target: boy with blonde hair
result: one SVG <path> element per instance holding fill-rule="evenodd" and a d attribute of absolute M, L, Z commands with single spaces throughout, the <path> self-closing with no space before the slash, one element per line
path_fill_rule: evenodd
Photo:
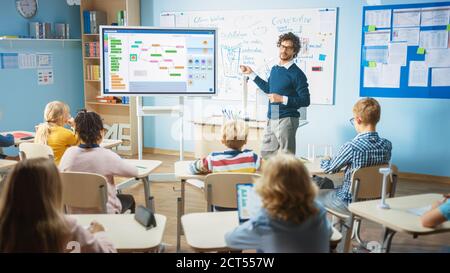
<path fill-rule="evenodd" d="M 221 143 L 225 145 L 228 149 L 222 152 L 212 152 L 206 157 L 195 161 L 190 165 L 190 169 L 193 174 L 204 174 L 216 172 L 236 172 L 255 173 L 260 167 L 260 157 L 251 150 L 246 149 L 242 151 L 242 147 L 247 143 L 248 132 L 249 130 L 247 124 L 241 120 L 228 120 L 222 127 L 222 136 Z"/>
<path fill-rule="evenodd" d="M 351 190 L 351 178 L 352 174 L 356 169 L 389 163 L 391 156 L 392 145 L 390 141 L 380 137 L 376 131 L 376 126 L 380 119 L 381 109 L 379 104 L 374 98 L 362 98 L 353 106 L 353 117 L 350 121 L 358 133 L 356 137 L 342 146 L 335 157 L 330 159 L 322 160 L 321 167 L 326 173 L 335 173 L 345 167 L 345 173 L 342 186 L 332 190 L 321 190 L 318 198 L 325 206 L 333 209 L 339 211 L 344 214 L 350 214 L 347 208 L 352 199 Z"/>

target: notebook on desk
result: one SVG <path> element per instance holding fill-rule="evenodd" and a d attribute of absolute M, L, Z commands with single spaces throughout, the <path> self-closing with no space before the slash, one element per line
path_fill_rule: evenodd
<path fill-rule="evenodd" d="M 34 138 L 33 135 L 26 133 L 16 132 L 11 135 L 13 135 L 15 139 L 26 139 L 30 138 L 28 139 Z"/>
<path fill-rule="evenodd" d="M 248 183 L 243 184 L 236 184 L 237 203 L 239 222 L 242 223 L 248 220 L 252 217 L 256 215 L 262 205 L 261 200 L 259 196 L 254 189 L 254 184 Z"/>

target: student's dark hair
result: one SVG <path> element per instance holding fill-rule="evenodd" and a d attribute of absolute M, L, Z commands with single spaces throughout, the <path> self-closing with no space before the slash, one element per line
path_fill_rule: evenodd
<path fill-rule="evenodd" d="M 88 111 L 84 109 L 79 111 L 75 119 L 75 131 L 79 138 L 87 145 L 91 145 L 96 144 L 102 138 L 103 122 L 101 118 L 97 113 Z"/>
<path fill-rule="evenodd" d="M 284 41 L 292 41 L 293 45 L 294 53 L 293 58 L 296 58 L 301 48 L 300 40 L 298 36 L 291 32 L 290 32 L 280 35 L 277 43 L 277 46 L 280 47 L 281 43 Z"/>

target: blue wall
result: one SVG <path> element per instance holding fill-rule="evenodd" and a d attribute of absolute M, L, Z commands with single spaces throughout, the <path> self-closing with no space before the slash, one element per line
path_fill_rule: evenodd
<path fill-rule="evenodd" d="M 34 130 L 34 126 L 42 121 L 44 107 L 49 101 L 60 100 L 69 104 L 73 114 L 78 109 L 83 107 L 82 55 L 80 42 L 64 42 L 64 48 L 60 41 L 29 41 L 13 42 L 11 48 L 9 42 L 0 40 L 0 52 L 44 52 L 53 54 L 54 84 L 38 86 L 37 81 L 37 69 L 28 69 L 0 70 L 0 131 L 11 130 Z M 40 0 L 38 12 L 34 18 L 28 20 L 20 16 L 15 7 L 15 1 L 0 1 L 0 35 L 28 35 L 28 22 L 36 21 L 45 22 L 59 22 L 70 23 L 71 38 L 80 38 L 80 19 L 79 6 L 68 6 L 64 0 Z M 11 149 L 7 153 L 15 153 Z"/>
<path fill-rule="evenodd" d="M 395 4 L 438 2 L 445 2 L 435 0 L 431 1 L 421 0 L 412 1 L 402 0 L 374 0 L 366 1 L 344 0 L 283 0 L 264 2 L 253 0 L 243 1 L 239 0 L 217 1 L 188 0 L 184 1 L 164 0 L 141 0 L 141 23 L 148 26 L 159 25 L 159 13 L 167 11 L 226 10 L 251 9 L 278 9 L 303 8 L 339 7 L 337 41 L 335 102 L 334 106 L 313 105 L 308 108 L 308 118 L 310 124 L 300 129 L 297 135 L 298 142 L 297 147 L 298 153 L 303 155 L 307 154 L 307 144 L 332 144 L 335 150 L 346 141 L 354 137 L 355 133 L 348 120 L 352 115 L 352 106 L 359 98 L 359 75 L 362 11 L 362 6 L 368 4 L 380 4 L 384 5 Z M 450 100 L 424 99 L 399 99 L 379 98 L 382 108 L 382 119 L 378 127 L 380 134 L 393 142 L 393 162 L 398 165 L 401 171 L 446 176 L 450 176 Z M 144 123 L 145 141 L 145 146 L 177 150 L 178 146 L 177 139 L 170 134 L 176 118 L 160 117 L 158 119 L 146 118 Z M 155 104 L 160 105 L 177 103 L 175 99 L 146 99 L 146 104 L 151 105 Z M 189 152 L 194 150 L 193 140 L 186 140 L 186 148 Z M 218 105 L 222 102 L 212 101 L 207 105 Z M 185 129 L 192 127 L 188 124 Z M 188 102 L 190 106 L 194 103 Z"/>

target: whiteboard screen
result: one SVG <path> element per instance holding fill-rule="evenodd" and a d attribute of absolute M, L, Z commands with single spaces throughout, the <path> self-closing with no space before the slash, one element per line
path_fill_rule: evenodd
<path fill-rule="evenodd" d="M 102 87 L 103 95 L 137 95 L 141 96 L 163 94 L 161 95 L 212 96 L 216 94 L 216 29 L 182 29 L 111 26 L 103 26 L 100 28 L 101 34 L 101 45 Z"/>
<path fill-rule="evenodd" d="M 239 64 L 250 65 L 261 78 L 266 79 L 269 75 L 271 67 L 278 63 L 278 49 L 276 45 L 279 35 L 291 31 L 300 37 L 302 47 L 295 61 L 301 70 L 306 74 L 310 88 L 311 100 L 312 104 L 333 104 L 334 74 L 337 8 L 317 9 L 232 11 L 221 11 L 165 12 L 160 14 L 160 26 L 165 27 L 213 27 L 218 29 L 218 88 L 219 92 L 216 98 L 230 100 L 240 100 L 242 96 L 242 74 L 240 74 Z M 249 88 L 249 99 L 253 100 L 256 92 L 250 92 L 258 87 L 251 81 Z"/>

